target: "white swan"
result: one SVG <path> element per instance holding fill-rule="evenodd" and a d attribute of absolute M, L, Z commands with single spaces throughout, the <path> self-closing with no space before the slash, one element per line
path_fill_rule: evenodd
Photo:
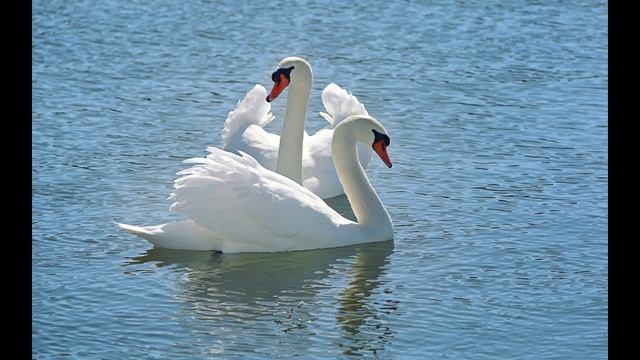
<path fill-rule="evenodd" d="M 276 252 L 336 247 L 361 243 L 389 240 L 393 238 L 393 226 L 388 213 L 369 181 L 357 157 L 356 142 L 370 144 L 388 167 L 392 165 L 386 150 L 390 141 L 383 126 L 372 117 L 365 115 L 354 115 L 343 121 L 335 128 L 331 144 L 337 173 L 358 221 L 354 222 L 343 217 L 330 207 L 319 197 L 290 179 L 265 168 L 247 154 L 238 155 L 213 147 L 206 149 L 211 153 L 205 158 L 193 158 L 184 161 L 195 165 L 178 173 L 181 177 L 175 181 L 175 192 L 170 195 L 174 202 L 170 209 L 186 214 L 189 220 L 152 227 L 140 227 L 122 224 L 116 224 L 126 230 L 148 240 L 158 247 L 195 250 L 216 250 L 224 252 Z"/>
<path fill-rule="evenodd" d="M 276 71 L 272 74 L 273 88 L 268 96 L 262 96 L 269 102 L 274 100 L 285 88 L 289 87 L 289 91 L 281 136 L 270 133 L 263 129 L 273 118 L 272 114 L 264 115 L 264 104 L 260 104 L 257 96 L 262 95 L 262 89 L 255 89 L 250 92 L 251 101 L 245 102 L 228 115 L 222 135 L 225 150 L 235 152 L 242 151 L 252 156 L 263 166 L 290 178 L 324 199 L 337 196 L 344 193 L 333 164 L 330 144 L 334 128 L 347 117 L 353 115 L 368 115 L 364 105 L 355 97 L 334 83 L 327 85 L 320 95 L 327 112 L 320 115 L 331 124 L 309 136 L 304 130 L 306 114 L 313 78 L 311 67 L 307 61 L 298 57 L 287 57 L 280 62 Z M 372 153 L 370 147 L 359 144 L 358 151 L 361 164 L 366 168 L 371 158 Z"/>

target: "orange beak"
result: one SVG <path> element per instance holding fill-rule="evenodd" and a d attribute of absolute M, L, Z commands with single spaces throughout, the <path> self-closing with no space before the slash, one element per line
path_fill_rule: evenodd
<path fill-rule="evenodd" d="M 384 139 L 380 139 L 372 145 L 374 150 L 379 156 L 386 165 L 390 168 L 392 167 L 392 163 L 390 159 L 386 149 L 387 147 L 385 143 Z"/>
<path fill-rule="evenodd" d="M 273 87 L 266 99 L 267 102 L 270 102 L 276 99 L 285 88 L 289 85 L 289 81 L 285 75 L 281 74 L 280 79 L 276 82 L 275 82 Z"/>

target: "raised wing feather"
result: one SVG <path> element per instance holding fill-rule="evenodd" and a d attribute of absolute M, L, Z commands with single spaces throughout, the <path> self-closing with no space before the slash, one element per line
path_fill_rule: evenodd
<path fill-rule="evenodd" d="M 182 212 L 197 223 L 221 236 L 228 242 L 226 251 L 250 244 L 254 251 L 275 251 L 296 249 L 296 242 L 303 244 L 316 244 L 323 234 L 318 233 L 318 229 L 335 229 L 338 225 L 350 223 L 327 205 L 316 195 L 289 179 L 266 169 L 246 154 L 237 155 L 215 148 L 207 148 L 210 153 L 206 158 L 195 158 L 184 161 L 195 165 L 177 174 L 184 175 L 175 181 L 175 192 L 170 196 L 175 202 L 170 209 Z"/>
<path fill-rule="evenodd" d="M 335 83 L 330 83 L 322 90 L 321 98 L 327 113 L 320 113 L 320 115 L 334 127 L 346 118 L 352 115 L 369 115 L 363 104 L 358 101 L 357 97 L 348 92 Z"/>
<path fill-rule="evenodd" d="M 256 84 L 245 96 L 242 100 L 238 102 L 235 109 L 229 113 L 224 125 L 222 136 L 225 148 L 232 146 L 241 138 L 242 134 L 247 127 L 254 125 L 261 127 L 265 126 L 274 119 L 274 115 L 270 112 L 271 108 L 271 104 L 265 101 L 267 94 L 266 90 L 261 84 Z"/>

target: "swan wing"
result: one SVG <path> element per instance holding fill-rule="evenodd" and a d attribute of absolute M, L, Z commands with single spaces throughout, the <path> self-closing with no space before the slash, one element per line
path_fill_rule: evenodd
<path fill-rule="evenodd" d="M 245 96 L 227 116 L 222 133 L 225 149 L 229 147 L 233 148 L 237 145 L 236 143 L 242 140 L 242 136 L 246 129 L 253 125 L 262 128 L 273 120 L 274 116 L 271 112 L 271 104 L 265 101 L 267 94 L 266 90 L 261 84 L 256 84 Z"/>
<path fill-rule="evenodd" d="M 198 224 L 223 237 L 225 241 L 223 252 L 243 251 L 282 251 L 323 247 L 323 238 L 328 236 L 341 224 L 353 223 L 340 215 L 322 201 L 319 197 L 288 178 L 266 169 L 250 156 L 245 154 L 238 155 L 211 147 L 207 149 L 210 153 L 206 158 L 195 158 L 184 161 L 194 166 L 178 173 L 181 177 L 175 181 L 175 190 L 171 197 L 174 201 L 171 210 L 182 212 Z"/>
<path fill-rule="evenodd" d="M 359 102 L 357 98 L 335 83 L 329 83 L 322 92 L 322 101 L 328 113 L 320 113 L 331 125 L 321 129 L 311 136 L 305 138 L 303 150 L 303 186 L 324 199 L 337 196 L 345 192 L 336 173 L 332 156 L 331 144 L 334 128 L 347 117 L 354 115 L 369 115 L 363 104 Z M 361 165 L 366 168 L 372 157 L 371 147 L 358 142 L 357 149 Z"/>
<path fill-rule="evenodd" d="M 333 124 L 334 120 L 334 118 L 330 115 L 324 112 L 319 112 L 319 115 L 330 124 Z"/>
<path fill-rule="evenodd" d="M 326 113 L 320 113 L 321 116 L 335 127 L 344 119 L 352 115 L 368 115 L 368 113 L 364 106 L 357 98 L 335 83 L 329 83 L 324 89 L 321 95 L 322 101 L 326 110 Z"/>

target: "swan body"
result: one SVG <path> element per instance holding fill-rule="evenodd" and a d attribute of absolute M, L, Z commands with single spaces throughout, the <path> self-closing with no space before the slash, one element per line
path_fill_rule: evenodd
<path fill-rule="evenodd" d="M 358 159 L 356 151 L 356 141 L 372 145 L 386 164 L 392 166 L 385 149 L 390 142 L 382 125 L 370 116 L 361 115 L 350 117 L 339 124 L 334 131 L 331 144 L 335 156 L 333 160 L 340 180 L 358 221 L 354 222 L 343 217 L 330 207 L 319 197 L 289 178 L 267 169 L 246 153 L 234 154 L 215 147 L 208 147 L 209 155 L 203 158 L 193 158 L 184 161 L 194 166 L 178 173 L 181 177 L 175 181 L 175 191 L 170 198 L 174 201 L 170 210 L 184 213 L 189 220 L 152 227 L 139 227 L 117 223 L 121 228 L 146 239 L 159 247 L 179 248 L 194 250 L 216 250 L 224 252 L 277 252 L 336 247 L 368 242 L 386 241 L 393 238 L 393 226 L 388 213 L 372 187 Z"/>
<path fill-rule="evenodd" d="M 326 111 L 319 114 L 330 124 L 311 135 L 305 133 L 304 127 L 313 76 L 310 64 L 299 57 L 289 57 L 281 61 L 274 75 L 274 88 L 268 96 L 262 86 L 256 85 L 245 98 L 227 118 L 223 132 L 224 149 L 236 153 L 243 152 L 249 154 L 263 166 L 290 178 L 324 199 L 344 194 L 344 190 L 337 177 L 332 158 L 331 140 L 335 127 L 346 118 L 353 115 L 368 115 L 367 111 L 357 98 L 333 82 L 323 89 L 321 97 Z M 287 87 L 289 88 L 284 122 L 281 136 L 267 132 L 264 128 L 273 118 L 264 100 L 272 101 Z M 358 144 L 359 159 L 363 167 L 367 167 L 372 155 L 370 147 Z M 282 81 L 276 77 L 287 75 Z M 289 70 L 284 74 L 277 74 L 283 70 Z M 258 97 L 262 96 L 262 104 Z"/>

